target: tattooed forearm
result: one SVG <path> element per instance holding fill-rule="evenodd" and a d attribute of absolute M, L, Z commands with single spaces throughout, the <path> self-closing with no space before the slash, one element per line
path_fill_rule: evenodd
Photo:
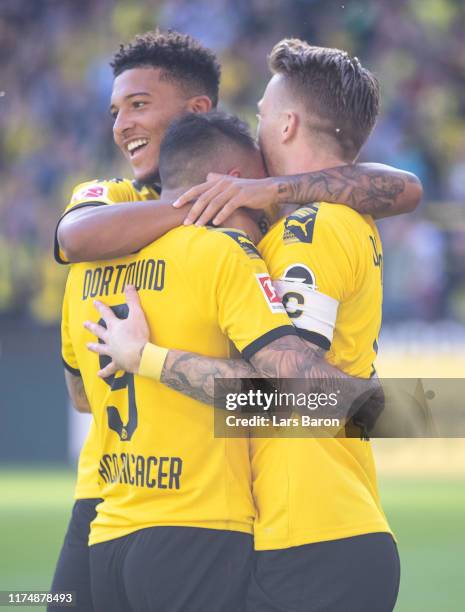
<path fill-rule="evenodd" d="M 330 392 L 336 388 L 339 379 L 346 379 L 351 380 L 352 378 L 328 363 L 324 358 L 325 354 L 324 349 L 303 340 L 296 336 L 285 336 L 274 341 L 259 351 L 252 357 L 251 361 L 256 370 L 261 373 L 263 377 L 284 379 L 289 378 L 315 380 L 320 391 Z M 310 382 L 309 389 L 312 386 Z"/>
<path fill-rule="evenodd" d="M 325 359 L 325 351 L 317 346 L 293 336 L 286 336 L 271 343 L 252 357 L 251 361 L 254 366 L 263 376 L 279 379 L 279 388 L 280 392 L 307 393 L 323 393 L 327 395 L 334 393 L 338 394 L 339 400 L 335 406 L 325 408 L 325 416 L 337 417 L 343 421 L 350 419 L 359 409 L 364 404 L 365 415 L 378 415 L 381 408 L 382 399 L 379 394 L 379 385 L 376 381 L 357 378 L 348 375 L 328 363 Z"/>
<path fill-rule="evenodd" d="M 379 164 L 358 164 L 337 167 L 315 172 L 273 179 L 278 183 L 278 195 L 280 203 L 287 203 L 306 204 L 312 202 L 322 201 L 345 204 L 362 214 L 369 214 L 376 218 L 391 216 L 413 211 L 420 201 L 422 194 L 422 188 L 419 179 L 413 174 Z"/>
<path fill-rule="evenodd" d="M 254 368 L 245 361 L 210 358 L 196 354 L 175 350 L 169 350 L 161 375 L 161 382 L 173 389 L 201 402 L 213 405 L 216 391 L 216 400 L 220 399 L 228 393 L 237 393 L 241 391 L 241 378 L 255 378 L 259 376 Z M 218 379 L 232 379 L 227 381 Z M 215 387 L 215 378 L 217 382 Z"/>
<path fill-rule="evenodd" d="M 161 382 L 169 387 L 203 403 L 224 407 L 226 395 L 230 393 L 239 393 L 243 391 L 243 379 L 271 378 L 278 387 L 280 392 L 307 393 L 341 393 L 343 399 L 327 416 L 336 416 L 343 420 L 350 418 L 360 405 L 360 398 L 373 392 L 374 383 L 349 376 L 326 362 L 324 350 L 295 336 L 286 336 L 272 342 L 267 346 L 256 353 L 251 359 L 252 365 L 242 360 L 229 360 L 205 357 L 197 354 L 174 350 L 169 351 L 161 375 Z"/>
<path fill-rule="evenodd" d="M 69 371 L 65 370 L 65 381 L 70 398 L 74 408 L 79 412 L 90 413 L 91 409 L 89 404 L 84 387 L 82 377 L 71 374 Z"/>

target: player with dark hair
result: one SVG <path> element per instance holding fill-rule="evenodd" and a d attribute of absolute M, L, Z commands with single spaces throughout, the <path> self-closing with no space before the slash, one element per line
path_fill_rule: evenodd
<path fill-rule="evenodd" d="M 231 356 L 230 340 L 247 360 L 253 360 L 261 374 L 274 367 L 278 376 L 316 378 L 338 376 L 350 384 L 356 397 L 368 385 L 343 375 L 324 361 L 324 357 L 300 340 L 280 301 L 270 297 L 266 290 L 272 284 L 258 252 L 245 233 L 229 229 L 178 227 L 137 253 L 127 257 L 72 265 L 65 292 L 62 331 L 63 359 L 68 368 L 80 372 L 92 409 L 99 450 L 98 472 L 103 500 L 92 523 L 89 540 L 92 593 L 95 609 L 115 612 L 163 610 L 220 610 L 228 612 L 243 611 L 252 564 L 254 506 L 251 497 L 249 447 L 247 438 L 223 439 L 214 435 L 211 408 L 178 393 L 144 377 L 144 362 L 150 374 L 160 352 L 154 345 L 147 347 L 135 377 L 130 370 L 98 378 L 96 373 L 107 365 L 105 354 L 98 357 L 85 348 L 90 337 L 82 325 L 94 314 L 93 298 L 103 298 L 112 306 L 107 311 L 121 318 L 132 314 L 122 301 L 127 284 L 137 285 L 148 316 L 149 331 L 161 345 L 176 346 L 183 350 L 199 350 L 217 359 Z M 206 161 L 216 155 L 215 170 L 235 172 L 243 176 L 263 176 L 262 155 L 241 121 L 215 112 L 211 116 L 189 114 L 169 127 L 161 146 L 160 176 L 163 186 L 162 197 L 173 198 L 205 175 Z M 195 153 L 199 166 L 178 164 L 185 148 Z M 171 180 L 165 180 L 165 169 L 171 165 Z M 135 337 L 125 342 L 127 348 L 139 341 Z M 246 361 L 238 368 L 249 369 Z"/>
<path fill-rule="evenodd" d="M 133 228 L 137 230 L 139 244 L 148 244 L 160 230 L 166 231 L 177 224 L 184 217 L 169 206 L 159 202 L 158 169 L 159 147 L 165 130 L 173 118 L 187 112 L 207 112 L 216 106 L 219 91 L 220 67 L 214 54 L 189 36 L 175 32 L 162 32 L 157 30 L 137 36 L 131 43 L 121 46 L 111 62 L 114 78 L 110 112 L 114 120 L 113 129 L 114 141 L 130 165 L 136 180 L 122 179 L 88 181 L 75 188 L 70 202 L 58 224 L 55 245 L 55 256 L 58 262 L 81 261 L 126 254 L 134 250 L 131 245 Z M 108 207 L 103 210 L 99 204 L 126 203 L 116 209 Z M 93 251 L 97 234 L 99 246 Z"/>
<path fill-rule="evenodd" d="M 173 32 L 168 33 L 156 32 L 137 37 L 133 43 L 122 48 L 114 59 L 115 78 L 112 99 L 115 141 L 130 164 L 138 180 L 114 179 L 107 181 L 91 181 L 78 186 L 57 228 L 56 257 L 61 262 L 94 260 L 125 255 L 142 247 L 183 221 L 185 214 L 158 200 L 158 188 L 154 182 L 158 175 L 158 148 L 165 129 L 173 117 L 186 112 L 205 112 L 214 107 L 218 94 L 219 67 L 213 54 L 203 48 L 190 37 Z M 389 214 L 404 212 L 416 207 L 422 190 L 409 174 L 382 167 L 370 167 L 361 165 L 310 174 L 295 179 L 287 177 L 285 184 L 294 189 L 294 184 L 305 185 L 305 189 L 296 194 L 294 201 L 304 203 L 312 199 L 346 200 L 353 206 Z M 53 584 L 53 590 L 77 590 L 80 609 L 91 610 L 87 547 L 89 523 L 95 515 L 95 507 L 100 497 L 96 468 L 99 450 L 96 446 L 95 433 L 92 427 L 80 457 L 73 515 L 57 568 Z M 84 409 L 86 404 L 82 381 L 72 370 L 66 373 L 67 384 L 74 404 Z M 182 65 L 185 59 L 190 74 L 185 86 Z M 384 181 L 384 185 L 374 193 L 373 181 Z M 400 183 L 400 190 L 392 191 L 393 182 Z"/>
<path fill-rule="evenodd" d="M 144 67 L 156 68 L 161 71 L 160 80 L 174 83 L 183 91 L 186 98 L 190 98 L 200 95 L 205 95 L 210 99 L 212 107 L 216 107 L 218 103 L 219 86 L 221 69 L 214 53 L 190 36 L 173 31 L 163 32 L 156 30 L 139 35 L 129 44 L 120 46 L 120 50 L 114 56 L 111 62 L 114 77 L 118 76 L 127 70 Z"/>
<path fill-rule="evenodd" d="M 105 222 L 98 227 L 99 239 L 87 225 L 81 233 L 81 225 L 89 212 L 102 211 L 116 203 L 126 203 L 114 209 L 127 214 L 142 213 L 143 218 L 137 226 L 144 244 L 150 241 L 151 233 L 144 234 L 144 228 L 165 232 L 183 221 L 184 213 L 158 203 L 160 188 L 157 183 L 159 147 L 165 130 L 174 117 L 187 112 L 204 112 L 213 108 L 218 96 L 220 68 L 214 54 L 189 36 L 173 32 L 155 31 L 136 37 L 132 43 L 121 47 L 112 62 L 115 77 L 112 97 L 111 112 L 114 118 L 114 140 L 132 168 L 136 180 L 125 179 L 93 180 L 77 185 L 57 228 L 55 244 L 55 257 L 61 264 L 80 256 L 88 239 L 92 245 L 97 240 L 102 248 L 99 257 L 117 255 L 116 248 L 127 253 L 135 251 L 125 237 L 133 224 L 124 219 L 124 229 L 115 235 Z M 59 558 L 51 587 L 53 591 L 77 591 L 77 610 L 87 612 L 92 610 L 88 547 L 89 526 L 96 514 L 96 506 L 101 500 L 97 469 L 100 453 L 93 421 L 80 455 L 72 516 Z M 81 411 L 90 411 L 81 377 L 69 367 L 65 372 L 66 383 L 74 406 Z M 82 260 L 88 259 L 83 251 Z"/>
<path fill-rule="evenodd" d="M 121 47 L 111 63 L 115 79 L 110 111 L 114 119 L 114 129 L 115 141 L 130 163 L 136 179 L 145 182 L 157 179 L 158 150 L 164 131 L 173 118 L 184 112 L 201 112 L 216 107 L 218 99 L 220 67 L 213 53 L 203 47 L 194 38 L 175 32 L 149 32 L 136 37 L 133 42 Z M 137 120 L 137 131 L 132 125 Z"/>
<path fill-rule="evenodd" d="M 158 180 L 158 148 L 165 129 L 173 118 L 185 112 L 208 112 L 217 105 L 220 73 L 219 65 L 214 55 L 189 36 L 175 32 L 156 31 L 137 36 L 132 43 L 121 47 L 112 62 L 115 77 L 112 98 L 111 113 L 114 119 L 114 140 L 133 169 L 139 193 L 123 189 L 113 197 L 111 186 L 107 198 L 89 192 L 84 200 L 85 210 L 75 210 L 61 219 L 57 231 L 56 258 L 62 262 L 90 261 L 112 256 L 122 256 L 144 246 L 177 224 L 183 217 L 169 206 L 152 200 L 144 187 Z M 287 177 L 271 178 L 247 184 L 248 207 L 260 208 L 290 202 L 303 205 L 311 201 L 343 202 L 359 212 L 380 217 L 410 212 L 419 204 L 422 192 L 418 179 L 409 173 L 378 164 L 351 164 L 319 172 Z M 193 208 L 190 219 L 202 210 L 206 199 L 203 195 Z M 206 190 L 207 204 L 212 198 L 211 184 L 206 188 L 189 190 L 195 194 Z M 91 205 L 114 202 L 122 203 L 117 207 L 97 207 Z M 214 193 L 221 191 L 222 184 L 215 184 Z M 246 204 L 243 196 L 239 205 L 235 199 L 236 207 Z M 189 201 L 184 197 L 179 200 L 185 204 Z M 76 200 L 67 212 L 76 207 Z M 221 212 L 223 221 L 227 216 Z"/>
<path fill-rule="evenodd" d="M 269 610 L 387 612 L 394 608 L 399 586 L 400 567 L 396 546 L 380 504 L 373 458 L 368 440 L 339 438 L 250 439 L 254 499 L 257 509 L 254 536 L 257 559 L 250 590 L 248 609 L 258 612 Z M 369 379 L 374 373 L 382 303 L 382 251 L 378 232 L 371 218 L 358 214 L 346 207 L 317 202 L 280 219 L 258 245 L 297 333 L 307 340 L 305 355 L 292 366 L 308 368 L 317 355 L 351 375 Z M 315 49 L 302 41 L 282 41 L 271 54 L 280 58 L 260 104 L 259 138 L 268 167 L 279 174 L 323 169 L 334 162 L 340 163 L 349 149 L 354 157 L 375 123 L 378 105 L 378 88 L 372 75 L 357 64 L 352 81 L 346 81 L 346 67 L 335 50 Z M 114 359 L 100 374 L 105 376 L 120 368 L 139 373 L 141 357 L 157 349 L 159 358 L 152 364 L 154 378 L 179 391 L 213 404 L 212 379 L 219 375 L 225 378 L 244 375 L 245 363 L 218 360 L 178 350 L 169 350 L 152 345 L 135 289 L 129 289 L 130 318 L 120 322 L 102 304 L 97 307 L 110 329 L 90 326 L 104 343 L 89 348 Z M 335 95 L 334 107 L 360 92 L 358 99 L 374 112 L 356 127 L 357 104 L 349 105 L 340 125 L 351 125 L 352 132 L 345 135 L 342 147 L 329 112 L 313 103 L 312 91 L 302 92 L 312 71 L 326 61 L 334 67 L 314 97 Z M 277 378 L 286 358 L 270 359 L 268 351 L 287 351 L 287 338 L 281 338 L 250 358 L 251 364 L 269 376 Z M 200 144 L 202 136 L 191 129 L 194 122 L 200 130 L 205 123 L 202 116 L 175 122 L 178 144 L 183 131 Z M 285 56 L 285 66 L 292 65 L 292 78 L 281 66 Z M 217 155 L 210 156 L 211 168 L 217 168 Z M 148 377 L 152 373 L 145 367 L 142 373 Z M 128 338 L 138 338 L 130 346 Z"/>
<path fill-rule="evenodd" d="M 84 321 L 94 315 L 93 298 L 104 297 L 120 317 L 128 313 L 124 303 L 124 289 L 131 281 L 139 287 L 150 325 L 157 320 L 165 332 L 157 335 L 161 343 L 174 344 L 192 351 L 195 347 L 217 358 L 230 356 L 230 340 L 245 356 L 251 356 L 282 336 L 291 337 L 300 344 L 282 306 L 271 310 L 257 279 L 266 276 L 266 268 L 250 240 L 244 233 L 180 227 L 131 256 L 71 266 L 64 301 L 62 332 L 63 359 L 68 369 L 81 376 L 92 409 L 97 452 L 95 474 L 100 482 L 99 492 L 103 499 L 92 522 L 89 541 L 92 594 L 95 609 L 115 612 L 163 610 L 177 612 L 184 610 L 220 610 L 232 612 L 242 611 L 251 570 L 253 542 L 251 535 L 254 511 L 250 488 L 250 465 L 247 439 L 224 441 L 213 436 L 211 409 L 157 383 L 126 372 L 99 379 L 96 372 L 106 364 L 85 348 L 91 336 L 83 327 Z M 261 156 L 252 141 L 251 147 L 239 142 L 221 150 L 221 172 L 233 167 L 249 176 L 264 174 Z M 188 169 L 180 167 L 188 188 Z M 169 198 L 179 194 L 168 187 Z"/>
<path fill-rule="evenodd" d="M 198 115 L 190 114 L 177 121 L 173 121 L 166 131 L 160 149 L 159 173 L 163 180 L 164 190 L 195 184 L 196 177 L 208 174 L 212 156 L 218 156 L 218 163 L 222 163 L 222 158 L 225 150 L 236 149 L 256 149 L 256 144 L 250 133 L 248 126 L 236 117 L 219 113 L 212 113 Z"/>

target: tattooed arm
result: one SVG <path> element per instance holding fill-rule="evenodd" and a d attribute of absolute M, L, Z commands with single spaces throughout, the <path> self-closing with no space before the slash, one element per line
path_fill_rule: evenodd
<path fill-rule="evenodd" d="M 169 387 L 205 403 L 213 404 L 215 379 L 264 378 L 302 378 L 327 379 L 328 387 L 332 386 L 336 378 L 347 376 L 324 361 L 324 350 L 295 336 L 286 336 L 272 342 L 254 355 L 251 360 L 252 365 L 242 360 L 231 360 L 207 357 L 194 353 L 176 350 L 168 351 L 162 371 L 160 381 Z M 240 392 L 240 385 L 232 383 L 227 385 L 227 392 Z"/>
<path fill-rule="evenodd" d="M 422 196 L 422 185 L 415 175 L 385 165 L 368 163 L 341 166 L 304 174 L 260 179 L 246 179 L 210 173 L 207 182 L 190 189 L 174 203 L 174 207 L 180 207 L 196 200 L 186 217 L 186 222 L 204 224 L 212 219 L 215 225 L 221 224 L 235 210 L 240 207 L 247 207 L 253 209 L 264 209 L 273 205 L 292 203 L 300 206 L 313 202 L 323 201 L 333 203 L 346 204 L 362 214 L 370 214 L 376 219 L 411 212 L 418 206 Z"/>
<path fill-rule="evenodd" d="M 67 369 L 64 370 L 66 386 L 73 406 L 78 412 L 85 413 L 90 413 L 91 409 L 87 398 L 81 376 L 70 373 Z"/>
<path fill-rule="evenodd" d="M 369 214 L 376 218 L 383 218 L 413 211 L 421 201 L 422 189 L 419 179 L 413 174 L 378 164 L 356 164 L 327 169 L 319 172 L 272 179 L 277 186 L 279 202 L 284 203 L 288 202 L 303 204 L 314 201 L 323 201 L 346 204 L 361 214 Z"/>
<path fill-rule="evenodd" d="M 206 357 L 198 354 L 175 350 L 169 350 L 165 360 L 160 379 L 163 384 L 192 398 L 207 404 L 214 405 L 215 390 L 217 397 L 224 396 L 228 393 L 239 393 L 242 387 L 240 379 L 260 378 L 260 374 L 249 364 L 242 360 L 230 360 Z M 234 379 L 226 381 L 220 383 L 219 379 Z M 217 383 L 215 389 L 215 378 Z"/>
<path fill-rule="evenodd" d="M 293 334 L 275 340 L 255 353 L 251 360 L 251 365 L 244 361 L 212 358 L 184 351 L 160 349 L 162 367 L 155 366 L 150 376 L 171 388 L 201 402 L 213 405 L 215 401 L 229 393 L 239 393 L 242 389 L 241 379 L 262 378 L 279 379 L 279 391 L 331 393 L 340 389 L 344 400 L 338 403 L 339 412 L 335 411 L 333 415 L 343 419 L 351 416 L 361 403 L 361 398 L 374 392 L 374 382 L 351 377 L 326 362 L 323 350 Z M 100 339 L 100 343 L 88 343 L 88 349 L 111 358 L 111 362 L 98 373 L 104 378 L 121 370 L 137 374 L 140 368 L 142 354 L 149 339 L 149 329 L 135 289 L 128 286 L 125 291 L 129 310 L 127 319 L 118 319 L 107 306 L 96 300 L 95 305 L 105 323 L 107 328 L 89 321 L 85 323 L 86 328 Z M 298 379 L 299 390 L 295 389 L 295 383 L 285 379 Z"/>
<path fill-rule="evenodd" d="M 350 418 L 370 395 L 379 389 L 376 381 L 352 377 L 332 366 L 325 360 L 325 351 L 319 347 L 296 336 L 289 335 L 275 340 L 257 352 L 251 359 L 251 365 L 244 361 L 210 358 L 197 354 L 175 350 L 168 351 L 162 371 L 160 381 L 167 386 L 192 398 L 213 405 L 216 396 L 217 401 L 228 393 L 240 393 L 242 389 L 240 378 L 264 378 L 279 379 L 277 383 L 281 392 L 308 393 L 323 393 L 327 395 L 341 391 L 342 400 L 331 412 L 331 416 L 343 419 Z M 218 379 L 235 379 L 230 381 L 222 380 L 220 389 Z M 376 405 L 380 401 L 377 396 Z"/>

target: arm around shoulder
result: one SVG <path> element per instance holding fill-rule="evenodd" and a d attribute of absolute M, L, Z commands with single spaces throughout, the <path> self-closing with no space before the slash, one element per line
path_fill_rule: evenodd
<path fill-rule="evenodd" d="M 185 213 L 173 208 L 171 204 L 158 201 L 141 201 L 120 203 L 113 205 L 96 206 L 91 205 L 70 211 L 60 221 L 57 230 L 57 239 L 60 247 L 69 262 L 74 263 L 85 261 L 93 261 L 126 256 L 144 247 L 183 222 Z"/>

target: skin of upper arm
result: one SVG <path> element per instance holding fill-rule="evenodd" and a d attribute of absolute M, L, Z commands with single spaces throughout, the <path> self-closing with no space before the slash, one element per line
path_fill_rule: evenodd
<path fill-rule="evenodd" d="M 56 237 L 60 248 L 65 254 L 70 262 L 71 262 L 75 259 L 74 254 L 75 245 L 74 244 L 77 238 L 75 234 L 79 231 L 79 227 L 76 228 L 76 222 L 88 214 L 89 210 L 93 210 L 99 205 L 94 206 L 90 205 L 73 210 L 66 214 L 59 220 L 56 233 Z"/>
<path fill-rule="evenodd" d="M 59 245 L 69 262 L 91 261 L 125 256 L 159 238 L 172 229 L 182 224 L 184 219 L 185 211 L 176 209 L 171 206 L 171 202 L 159 200 L 142 200 L 133 202 L 119 202 L 114 205 L 87 205 L 64 216 L 58 227 L 57 236 Z"/>
<path fill-rule="evenodd" d="M 88 401 L 81 376 L 76 376 L 65 369 L 64 371 L 66 386 L 73 406 L 79 413 L 91 413 L 91 409 Z"/>
<path fill-rule="evenodd" d="M 250 361 L 252 365 L 261 376 L 273 378 L 298 378 L 317 377 L 324 378 L 328 370 L 335 376 L 338 371 L 324 361 L 325 351 L 319 347 L 296 336 L 288 335 L 273 341 L 263 348 L 256 352 Z"/>

